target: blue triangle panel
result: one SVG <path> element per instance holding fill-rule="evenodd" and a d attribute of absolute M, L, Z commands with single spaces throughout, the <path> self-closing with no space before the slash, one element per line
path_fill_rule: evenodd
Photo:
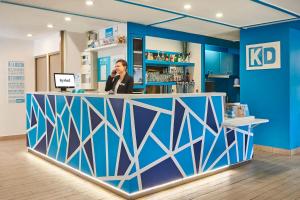
<path fill-rule="evenodd" d="M 65 109 L 64 113 L 63 113 L 62 117 L 61 117 L 64 128 L 65 132 L 66 130 L 67 138 L 69 134 L 70 118 L 70 113 L 68 109 Z"/>
<path fill-rule="evenodd" d="M 235 140 L 235 133 L 233 129 L 229 130 L 228 128 L 227 131 L 228 131 L 226 136 L 227 138 L 227 146 L 229 147 Z"/>
<path fill-rule="evenodd" d="M 92 172 L 91 171 L 88 163 L 88 159 L 87 159 L 83 150 L 82 149 L 81 156 L 81 169 L 84 173 L 92 176 Z"/>
<path fill-rule="evenodd" d="M 66 157 L 67 141 L 64 135 L 62 135 L 61 142 L 60 141 L 59 151 L 57 159 L 59 161 L 65 163 Z"/>
<path fill-rule="evenodd" d="M 179 170 L 174 163 L 171 158 L 168 158 L 168 159 L 161 162 L 141 174 L 142 185 L 142 189 L 150 188 L 151 187 L 166 183 L 183 178 L 183 177 Z"/>
<path fill-rule="evenodd" d="M 57 95 L 56 98 L 56 109 L 58 114 L 61 114 L 64 107 L 65 107 L 66 103 L 64 96 Z"/>
<path fill-rule="evenodd" d="M 35 146 L 36 142 L 37 132 L 37 128 L 35 127 L 36 128 L 32 128 L 28 133 L 29 141 L 31 149 L 32 148 Z"/>
<path fill-rule="evenodd" d="M 219 125 L 221 125 L 221 124 L 223 121 L 223 105 L 222 100 L 223 102 L 223 97 L 221 96 L 212 96 L 212 102 L 214 106 L 215 110 L 215 111 Z"/>
<path fill-rule="evenodd" d="M 192 138 L 193 140 L 197 139 L 203 135 L 203 126 L 195 117 L 190 114 L 189 113 L 190 123 L 192 134 Z"/>
<path fill-rule="evenodd" d="M 118 187 L 118 186 L 120 182 L 120 180 L 112 180 L 108 181 L 104 181 L 107 183 L 113 186 Z"/>
<path fill-rule="evenodd" d="M 134 116 L 134 120 L 136 135 L 137 147 L 139 147 L 150 126 L 157 112 L 149 109 L 134 105 L 133 108 Z"/>
<path fill-rule="evenodd" d="M 36 102 L 35 98 L 32 97 L 32 108 L 33 108 L 35 113 L 36 113 L 37 116 L 39 112 L 39 107 L 37 101 Z"/>
<path fill-rule="evenodd" d="M 198 142 L 193 144 L 194 154 L 196 167 L 197 173 L 199 170 L 200 162 L 201 158 L 201 154 L 202 144 L 202 140 L 198 141 Z"/>
<path fill-rule="evenodd" d="M 51 109 L 48 101 L 46 101 L 46 116 L 53 122 L 51 123 L 55 123 L 55 116 L 52 111 L 52 109 Z"/>
<path fill-rule="evenodd" d="M 31 94 L 26 94 L 26 112 L 30 118 L 31 114 L 30 116 L 31 109 L 32 107 L 31 106 L 32 102 L 31 98 Z"/>
<path fill-rule="evenodd" d="M 43 112 L 44 114 L 45 112 L 45 95 L 38 94 L 34 94 L 35 97 L 40 108 Z"/>
<path fill-rule="evenodd" d="M 92 144 L 91 139 L 90 139 L 84 144 L 84 148 L 86 153 L 91 167 L 93 172 L 94 172 L 94 163 L 93 159 L 94 155 L 93 157 Z"/>
<path fill-rule="evenodd" d="M 109 99 L 109 100 L 111 104 L 112 108 L 113 109 L 119 125 L 119 127 L 121 127 L 122 119 L 123 111 L 124 103 L 124 99 L 112 98 Z"/>
<path fill-rule="evenodd" d="M 43 112 L 39 112 L 38 121 L 37 119 L 38 127 L 38 139 L 37 137 L 38 141 L 43 135 L 46 131 L 46 120 L 43 114 L 41 113 Z"/>
<path fill-rule="evenodd" d="M 146 142 L 142 148 L 142 149 L 139 155 L 139 161 L 140 169 L 154 162 L 167 154 L 166 153 L 151 137 L 148 137 Z"/>
<path fill-rule="evenodd" d="M 102 121 L 102 120 L 94 110 L 90 107 L 89 106 L 90 115 L 91 125 L 92 131 L 96 129 L 96 128 Z"/>
<path fill-rule="evenodd" d="M 194 174 L 193 161 L 192 152 L 190 147 L 188 147 L 181 151 L 176 154 L 175 155 L 176 160 L 177 160 L 187 176 L 193 175 Z"/>
<path fill-rule="evenodd" d="M 106 171 L 106 163 L 108 159 L 106 157 L 106 152 L 105 133 L 105 127 L 103 126 L 101 126 L 101 128 L 97 130 L 94 136 L 93 137 L 93 143 L 94 153 L 95 159 L 96 173 L 95 173 L 97 177 L 102 177 L 107 176 Z"/>
<path fill-rule="evenodd" d="M 48 99 L 50 103 L 53 113 L 56 113 L 55 98 L 55 96 L 53 95 L 48 95 Z"/>
<path fill-rule="evenodd" d="M 215 145 L 214 145 L 208 160 L 204 169 L 205 172 L 215 161 L 220 155 L 226 151 L 225 137 L 224 130 L 222 130 L 220 134 L 219 134 L 216 142 Z"/>
<path fill-rule="evenodd" d="M 247 150 L 246 159 L 248 160 L 252 159 L 251 155 L 253 150 L 253 136 L 249 136 L 249 141 L 247 146 Z"/>
<path fill-rule="evenodd" d="M 94 97 L 85 97 L 88 102 L 93 105 L 95 109 L 97 109 L 98 112 L 103 116 L 104 116 L 104 98 Z"/>
<path fill-rule="evenodd" d="M 79 169 L 79 165 L 80 151 L 78 151 L 72 158 L 69 162 L 68 165 L 76 169 Z"/>
<path fill-rule="evenodd" d="M 107 132 L 108 144 L 108 148 L 109 166 L 109 176 L 114 176 L 115 174 L 116 164 L 118 152 L 119 144 L 119 138 L 108 126 L 107 128 Z"/>
<path fill-rule="evenodd" d="M 45 136 L 39 141 L 40 142 L 36 145 L 35 150 L 38 151 L 43 154 L 46 154 L 46 136 Z"/>
<path fill-rule="evenodd" d="M 113 117 L 113 115 L 112 111 L 109 106 L 108 103 L 108 102 L 107 100 L 106 107 L 106 111 L 107 115 L 106 113 L 107 121 L 117 130 L 119 130 L 119 128 L 118 128 L 116 123 Z"/>
<path fill-rule="evenodd" d="M 217 123 L 215 118 L 213 112 L 212 106 L 210 101 L 208 101 L 208 106 L 207 117 L 206 122 L 209 127 L 217 133 L 218 133 Z"/>
<path fill-rule="evenodd" d="M 172 150 L 174 150 L 176 145 L 179 134 L 180 128 L 183 121 L 183 117 L 185 110 L 185 109 L 176 99 L 175 105 L 175 109 L 174 124 L 173 135 L 173 139 Z"/>
<path fill-rule="evenodd" d="M 57 123 L 57 130 L 58 138 L 60 139 L 61 138 L 62 130 L 62 124 L 61 120 L 58 116 L 56 117 Z"/>
<path fill-rule="evenodd" d="M 153 134 L 164 144 L 167 149 L 169 149 L 170 145 L 170 140 L 171 122 L 171 115 L 166 115 L 168 114 L 161 113 L 158 118 L 153 128 L 152 129 Z"/>
<path fill-rule="evenodd" d="M 138 182 L 137 177 L 133 177 L 132 179 L 124 181 L 124 182 L 121 189 L 127 191 L 125 192 L 131 193 L 135 192 L 139 190 L 138 186 Z"/>
<path fill-rule="evenodd" d="M 136 165 L 134 163 L 129 174 L 130 175 L 136 172 Z"/>
<path fill-rule="evenodd" d="M 210 150 L 214 141 L 215 137 L 210 131 L 206 129 L 205 131 L 205 135 L 204 140 L 202 145 L 203 145 L 202 163 L 201 167 L 202 165 L 203 167 L 204 161 L 205 163 L 206 158 L 208 155 L 208 153 Z"/>
<path fill-rule="evenodd" d="M 32 107 L 31 114 L 31 127 L 33 127 L 37 122 L 36 115 L 34 110 Z"/>
<path fill-rule="evenodd" d="M 119 161 L 118 170 L 118 175 L 120 176 L 124 175 L 129 166 L 131 162 L 129 157 L 124 146 L 124 144 L 122 144 L 121 149 Z"/>
<path fill-rule="evenodd" d="M 244 141 L 243 136 L 245 134 L 237 132 L 236 131 L 237 136 L 238 150 L 239 158 L 239 162 L 243 161 L 244 160 L 243 157 L 244 153 L 243 144 L 244 143 L 243 139 Z"/>
<path fill-rule="evenodd" d="M 204 121 L 205 117 L 206 105 L 206 101 L 207 97 L 184 97 L 180 99 L 193 111 L 198 117 Z"/>
<path fill-rule="evenodd" d="M 228 163 L 227 154 L 224 154 L 223 156 L 216 164 L 213 168 L 213 169 L 217 169 L 225 166 L 228 166 Z"/>
<path fill-rule="evenodd" d="M 190 142 L 189 134 L 188 125 L 187 118 L 186 118 L 184 123 L 184 127 L 183 127 L 180 139 L 179 146 L 179 147 L 183 146 L 188 143 Z"/>
<path fill-rule="evenodd" d="M 134 155 L 133 139 L 132 134 L 131 120 L 130 109 L 130 104 L 127 103 L 126 108 L 124 127 L 123 134 L 125 142 L 126 143 L 129 150 L 132 156 Z"/>
<path fill-rule="evenodd" d="M 80 121 L 81 113 L 81 97 L 75 96 L 77 97 L 74 97 L 73 103 L 71 108 L 71 112 L 73 116 L 75 124 L 79 131 L 80 129 L 81 131 L 81 125 Z M 87 119 L 82 119 L 85 120 Z"/>
<path fill-rule="evenodd" d="M 81 138 L 82 136 L 82 141 L 84 141 L 90 134 L 91 133 L 90 128 L 90 120 L 88 112 L 88 108 L 87 104 L 83 101 L 82 102 L 82 134 Z"/>
<path fill-rule="evenodd" d="M 53 132 L 54 127 L 52 125 L 49 121 L 48 119 L 47 121 L 47 147 L 49 145 Z"/>
<path fill-rule="evenodd" d="M 73 120 L 71 120 L 70 130 L 69 139 L 68 145 L 69 143 L 68 150 L 68 158 L 79 148 L 80 142 L 79 137 L 74 125 Z"/>
<path fill-rule="evenodd" d="M 73 96 L 66 96 L 67 102 L 69 106 L 71 105 L 73 98 Z"/>
<path fill-rule="evenodd" d="M 229 153 L 230 166 L 231 165 L 236 164 L 238 161 L 236 147 L 236 145 L 234 145 L 230 148 Z"/>
<path fill-rule="evenodd" d="M 51 142 L 50 143 L 48 152 L 48 156 L 53 157 L 51 158 L 56 159 L 57 151 L 58 151 L 57 136 L 56 130 L 55 130 L 53 135 L 52 138 Z"/>
<path fill-rule="evenodd" d="M 139 102 L 156 107 L 164 109 L 171 111 L 172 111 L 172 103 L 173 99 L 171 98 L 140 98 L 138 99 L 132 99 L 135 101 Z"/>

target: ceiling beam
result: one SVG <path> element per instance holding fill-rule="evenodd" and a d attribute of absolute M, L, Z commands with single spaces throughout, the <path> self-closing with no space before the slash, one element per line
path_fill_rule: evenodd
<path fill-rule="evenodd" d="M 272 4 L 270 3 L 265 2 L 261 0 L 251 0 L 251 1 L 259 4 L 270 8 L 281 12 L 292 16 L 298 18 L 300 18 L 300 15 L 296 13 L 283 8 Z"/>
<path fill-rule="evenodd" d="M 209 19 L 199 17 L 185 14 L 186 13 L 182 13 L 169 10 L 160 8 L 147 5 L 134 2 L 126 0 L 115 0 L 115 1 L 132 5 L 141 7 L 150 9 L 159 11 L 176 15 L 189 18 L 195 19 L 207 22 L 224 26 L 237 29 L 241 29 L 241 27 L 234 25 L 229 24 L 217 21 L 216 21 Z M 162 23 L 164 22 L 160 22 L 160 24 Z M 176 18 L 175 19 L 176 21 Z"/>
<path fill-rule="evenodd" d="M 72 12 L 65 11 L 53 9 L 41 7 L 27 4 L 13 2 L 4 0 L 0 0 L 0 3 L 5 4 L 11 5 L 24 7 L 29 8 L 36 9 L 44 11 L 54 12 L 55 13 L 66 14 L 68 15 L 81 17 L 93 19 L 105 21 L 119 23 L 125 23 L 125 22 L 117 20 L 105 18 L 94 16 L 85 15 Z"/>

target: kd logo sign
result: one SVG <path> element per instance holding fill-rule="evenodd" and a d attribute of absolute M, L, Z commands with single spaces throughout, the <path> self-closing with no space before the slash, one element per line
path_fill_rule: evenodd
<path fill-rule="evenodd" d="M 247 45 L 246 48 L 246 69 L 248 70 L 269 69 L 280 68 L 281 64 L 280 55 L 280 42 L 278 41 L 279 42 L 261 43 L 263 44 Z"/>

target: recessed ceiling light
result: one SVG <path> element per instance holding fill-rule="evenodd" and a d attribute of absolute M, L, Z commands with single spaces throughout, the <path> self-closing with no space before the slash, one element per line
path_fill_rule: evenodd
<path fill-rule="evenodd" d="M 69 17 L 65 17 L 65 21 L 71 21 L 71 18 Z"/>
<path fill-rule="evenodd" d="M 190 10 L 192 6 L 190 5 L 192 4 L 185 4 L 184 7 L 185 10 Z"/>
<path fill-rule="evenodd" d="M 53 28 L 54 27 L 53 24 L 48 24 L 47 27 L 49 28 Z"/>
<path fill-rule="evenodd" d="M 86 2 L 85 2 L 87 6 L 91 6 L 95 3 L 91 0 L 86 0 Z"/>
<path fill-rule="evenodd" d="M 223 13 L 219 12 L 220 13 L 216 13 L 216 18 L 222 18 L 223 17 Z"/>
<path fill-rule="evenodd" d="M 28 32 L 27 37 L 32 37 L 33 36 L 30 32 L 29 34 Z"/>

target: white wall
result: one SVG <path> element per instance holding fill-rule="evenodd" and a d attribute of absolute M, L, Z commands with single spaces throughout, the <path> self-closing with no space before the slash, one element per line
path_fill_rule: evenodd
<path fill-rule="evenodd" d="M 25 103 L 15 104 L 8 104 L 7 95 L 7 85 L 8 61 L 13 60 L 20 61 L 24 61 L 25 89 L 25 93 L 28 92 L 34 91 L 35 82 L 34 74 L 35 76 L 33 49 L 33 41 L 27 40 L 21 40 L 5 38 L 0 38 L 0 137 L 9 135 L 24 134 L 26 133 L 26 114 Z"/>
<path fill-rule="evenodd" d="M 80 73 L 81 55 L 82 51 L 83 52 L 87 45 L 87 37 L 85 33 L 81 33 L 65 32 L 65 45 L 64 43 L 65 49 L 65 64 L 64 62 L 65 67 L 64 71 L 67 73 Z"/>
<path fill-rule="evenodd" d="M 166 39 L 154 37 L 146 36 L 145 43 L 145 48 L 149 50 L 156 50 L 167 51 L 182 52 L 182 45 L 181 41 Z"/>
<path fill-rule="evenodd" d="M 34 41 L 34 51 L 33 51 L 34 56 L 39 56 L 60 51 L 60 32 L 56 32 L 56 33 L 49 35 L 46 36 L 42 38 L 38 39 Z"/>
<path fill-rule="evenodd" d="M 195 83 L 195 91 L 201 92 L 201 75 L 202 71 L 201 62 L 201 44 L 195 43 L 188 43 L 188 51 L 192 52 L 191 53 L 190 62 L 195 63 L 194 69 L 190 71 L 193 72 L 193 76 Z"/>

